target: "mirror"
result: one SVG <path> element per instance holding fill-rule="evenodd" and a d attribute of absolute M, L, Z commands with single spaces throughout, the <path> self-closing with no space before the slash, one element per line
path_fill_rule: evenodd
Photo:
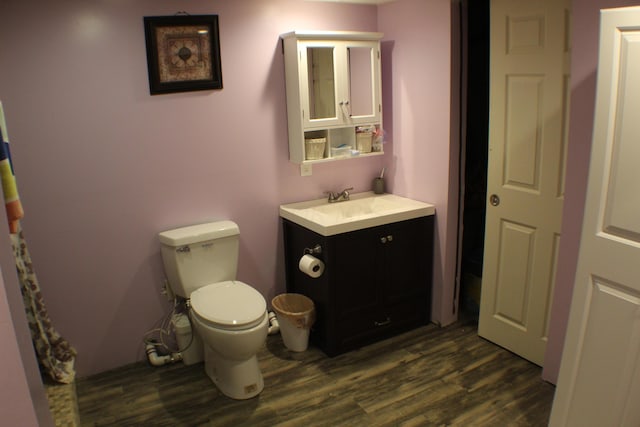
<path fill-rule="evenodd" d="M 334 68 L 334 47 L 307 47 L 309 100 L 310 108 L 310 119 L 323 119 L 336 117 L 335 85 Z"/>
<path fill-rule="evenodd" d="M 350 113 L 351 117 L 366 116 L 370 116 L 374 114 L 373 87 L 373 77 L 372 72 L 373 68 L 372 59 L 372 49 L 368 47 L 348 47 L 347 51 L 348 57 L 349 88 L 350 92 Z"/>
<path fill-rule="evenodd" d="M 334 63 L 336 56 L 335 52 L 336 47 L 329 46 L 317 47 L 307 47 L 307 71 L 309 98 L 309 120 L 336 119 L 340 115 L 346 118 L 370 117 L 375 116 L 374 93 L 374 56 L 375 50 L 369 46 L 346 46 L 338 51 L 342 56 L 338 55 L 338 65 Z"/>

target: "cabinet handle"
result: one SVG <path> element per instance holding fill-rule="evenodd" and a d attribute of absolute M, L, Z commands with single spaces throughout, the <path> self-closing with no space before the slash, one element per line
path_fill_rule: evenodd
<path fill-rule="evenodd" d="M 388 242 L 392 242 L 393 241 L 393 237 L 392 235 L 388 235 L 380 238 L 381 243 L 383 243 L 383 244 Z"/>
<path fill-rule="evenodd" d="M 383 321 L 374 321 L 374 325 L 378 327 L 383 326 L 385 326 L 391 323 L 391 320 L 389 316 L 387 316 L 387 318 Z"/>
<path fill-rule="evenodd" d="M 343 114 L 346 116 L 351 117 L 351 113 L 348 100 L 338 102 Z"/>

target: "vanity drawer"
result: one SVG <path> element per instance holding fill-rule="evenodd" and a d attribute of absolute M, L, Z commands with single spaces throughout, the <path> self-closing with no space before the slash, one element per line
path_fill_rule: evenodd
<path fill-rule="evenodd" d="M 428 323 L 429 309 L 426 298 L 392 305 L 382 309 L 378 309 L 356 315 L 345 317 L 338 323 L 336 333 L 339 337 L 338 344 L 335 354 L 339 354 L 389 337 Z"/>

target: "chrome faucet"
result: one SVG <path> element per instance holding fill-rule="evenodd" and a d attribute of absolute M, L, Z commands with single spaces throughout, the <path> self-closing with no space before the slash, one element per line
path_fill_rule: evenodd
<path fill-rule="evenodd" d="M 329 195 L 328 196 L 328 201 L 329 203 L 333 203 L 343 201 L 347 201 L 350 199 L 350 195 L 349 191 L 351 191 L 355 188 L 351 187 L 344 190 L 338 194 L 330 191 L 324 193 Z"/>

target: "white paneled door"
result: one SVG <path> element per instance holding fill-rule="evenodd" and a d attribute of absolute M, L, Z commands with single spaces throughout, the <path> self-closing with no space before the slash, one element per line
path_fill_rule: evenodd
<path fill-rule="evenodd" d="M 570 41 L 570 2 L 566 0 L 491 0 L 490 106 L 489 156 L 484 258 L 479 325 L 480 335 L 539 365 L 543 363 L 559 242 L 564 189 L 566 130 L 568 106 Z"/>
<path fill-rule="evenodd" d="M 600 43 L 595 118 L 586 205 L 578 264 L 568 327 L 550 425 L 555 426 L 640 426 L 640 144 L 640 7 L 605 10 L 601 14 Z"/>

